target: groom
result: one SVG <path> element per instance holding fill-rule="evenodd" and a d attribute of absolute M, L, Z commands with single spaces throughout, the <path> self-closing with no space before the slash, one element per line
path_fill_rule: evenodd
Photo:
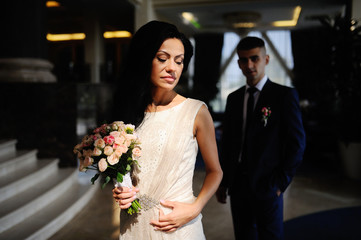
<path fill-rule="evenodd" d="M 265 74 L 265 68 L 269 61 L 269 57 L 266 52 L 264 40 L 254 37 L 246 37 L 239 42 L 237 49 L 239 66 L 247 80 L 247 85 L 228 95 L 223 128 L 221 162 L 224 174 L 222 182 L 216 194 L 219 202 L 226 203 L 227 191 L 230 196 L 231 206 L 235 235 L 237 240 L 258 239 L 283 239 L 283 193 L 291 182 L 297 168 L 301 163 L 305 146 L 305 137 L 298 100 L 298 95 L 295 89 L 279 85 L 270 81 Z"/>

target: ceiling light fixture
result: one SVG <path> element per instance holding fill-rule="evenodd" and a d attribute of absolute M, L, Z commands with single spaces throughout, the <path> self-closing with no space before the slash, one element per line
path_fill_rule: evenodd
<path fill-rule="evenodd" d="M 223 15 L 224 20 L 227 25 L 228 26 L 232 29 L 238 29 L 247 28 L 247 29 L 256 27 L 261 18 L 261 17 L 260 13 L 251 11 L 241 11 L 239 12 L 233 12 Z"/>
<path fill-rule="evenodd" d="M 293 16 L 292 20 L 278 21 L 273 22 L 272 25 L 276 27 L 292 27 L 296 26 L 301 12 L 301 8 L 300 6 L 296 6 L 293 12 Z"/>
<path fill-rule="evenodd" d="M 108 39 L 109 38 L 129 38 L 133 35 L 130 32 L 126 31 L 106 31 L 108 32 L 104 32 L 103 36 Z"/>
<path fill-rule="evenodd" d="M 197 21 L 197 20 L 192 13 L 188 12 L 184 12 L 183 11 L 182 16 L 184 20 L 185 24 L 192 24 L 195 28 L 200 29 L 201 26 L 200 25 Z"/>
<path fill-rule="evenodd" d="M 83 40 L 87 37 L 86 36 L 84 33 L 80 33 L 62 34 L 52 34 L 48 33 L 46 37 L 48 41 L 61 41 L 78 40 Z"/>
<path fill-rule="evenodd" d="M 251 22 L 242 22 L 238 23 L 234 23 L 233 26 L 235 28 L 253 28 L 257 25 L 255 23 Z"/>
<path fill-rule="evenodd" d="M 60 7 L 60 3 L 56 1 L 47 1 L 46 3 L 46 7 L 50 8 L 53 7 Z"/>

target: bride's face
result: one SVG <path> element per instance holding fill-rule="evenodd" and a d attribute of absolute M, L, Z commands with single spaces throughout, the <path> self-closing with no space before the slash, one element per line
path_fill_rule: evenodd
<path fill-rule="evenodd" d="M 183 69 L 184 51 L 184 47 L 182 43 L 179 39 L 175 38 L 170 38 L 165 40 L 159 49 L 154 58 L 152 62 L 151 83 L 157 88 L 161 88 L 171 90 L 177 85 Z"/>

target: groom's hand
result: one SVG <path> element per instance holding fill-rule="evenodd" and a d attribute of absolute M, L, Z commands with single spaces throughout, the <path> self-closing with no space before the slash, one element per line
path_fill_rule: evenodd
<path fill-rule="evenodd" d="M 155 228 L 153 229 L 166 232 L 172 232 L 190 221 L 196 217 L 200 213 L 197 209 L 194 204 L 190 204 L 177 202 L 173 201 L 165 201 L 161 200 L 160 203 L 165 207 L 173 209 L 173 211 L 166 216 L 161 208 L 159 210 L 159 220 L 153 220 L 149 223 Z"/>
<path fill-rule="evenodd" d="M 281 191 L 280 189 L 277 189 L 276 193 L 278 197 L 280 196 L 282 192 Z"/>

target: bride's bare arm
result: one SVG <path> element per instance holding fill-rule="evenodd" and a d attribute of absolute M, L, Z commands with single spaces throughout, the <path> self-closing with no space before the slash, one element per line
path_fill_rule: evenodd
<path fill-rule="evenodd" d="M 151 220 L 151 224 L 158 230 L 169 232 L 174 231 L 179 227 L 190 221 L 198 215 L 212 196 L 216 191 L 221 181 L 223 174 L 219 163 L 218 154 L 215 135 L 215 131 L 212 118 L 208 110 L 205 106 L 202 106 L 196 117 L 194 127 L 194 134 L 197 140 L 205 165 L 206 175 L 200 192 L 196 200 L 193 204 L 188 204 L 169 201 L 165 201 L 161 202 L 164 206 L 172 208 L 173 210 L 170 214 L 164 215 L 160 209 L 159 221 Z"/>
<path fill-rule="evenodd" d="M 204 209 L 203 208 L 216 191 L 222 179 L 223 173 L 219 161 L 218 157 L 218 153 L 216 141 L 214 124 L 208 109 L 203 105 L 196 118 L 195 123 L 195 133 L 201 154 L 205 164 L 206 176 L 204 180 L 203 185 L 195 203 L 200 209 Z"/>

